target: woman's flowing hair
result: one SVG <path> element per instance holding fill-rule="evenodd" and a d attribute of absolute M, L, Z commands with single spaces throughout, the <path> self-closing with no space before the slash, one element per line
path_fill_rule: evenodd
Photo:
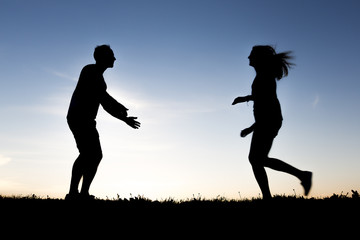
<path fill-rule="evenodd" d="M 289 51 L 278 53 L 277 54 L 275 50 L 272 46 L 266 45 L 256 45 L 258 46 L 254 46 L 252 50 L 256 57 L 259 58 L 261 64 L 263 69 L 266 69 L 267 72 L 272 74 L 278 81 L 282 78 L 287 76 L 290 68 L 296 64 L 293 63 L 289 60 L 293 59 L 292 52 L 293 51 Z"/>

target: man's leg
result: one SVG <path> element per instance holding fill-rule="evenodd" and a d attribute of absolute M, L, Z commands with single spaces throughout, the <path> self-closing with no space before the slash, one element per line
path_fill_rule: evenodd
<path fill-rule="evenodd" d="M 97 168 L 102 158 L 102 152 L 100 143 L 99 139 L 99 135 L 96 129 L 95 125 L 77 124 L 69 125 L 76 141 L 77 147 L 80 153 L 78 157 L 73 164 L 71 181 L 70 186 L 69 197 L 76 197 L 79 193 L 78 188 L 81 178 L 83 178 L 81 192 L 84 195 L 89 195 L 89 189 L 97 170 Z"/>
<path fill-rule="evenodd" d="M 82 147 L 81 151 L 85 159 L 83 166 L 83 172 L 82 174 L 83 180 L 80 194 L 81 193 L 84 197 L 89 195 L 89 189 L 92 182 L 96 174 L 98 166 L 99 165 L 102 158 L 102 151 L 101 147 L 98 133 L 95 127 L 88 131 L 87 133 L 86 144 Z"/>
<path fill-rule="evenodd" d="M 84 171 L 83 168 L 83 159 L 81 155 L 82 154 L 80 154 L 73 164 L 71 181 L 70 186 L 69 194 L 71 195 L 78 194 L 78 186 L 82 177 Z"/>
<path fill-rule="evenodd" d="M 83 175 L 83 180 L 81 190 L 81 194 L 85 196 L 88 196 L 89 194 L 89 189 L 92 182 L 96 174 L 98 166 L 102 158 L 102 154 L 100 145 L 100 141 L 99 143 L 97 153 L 94 153 L 91 157 L 89 156 L 86 168 L 85 169 Z"/>

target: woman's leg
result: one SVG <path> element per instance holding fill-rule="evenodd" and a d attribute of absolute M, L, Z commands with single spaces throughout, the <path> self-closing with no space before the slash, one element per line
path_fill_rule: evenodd
<path fill-rule="evenodd" d="M 296 177 L 301 181 L 301 185 L 303 186 L 305 195 L 308 195 L 312 185 L 312 173 L 308 171 L 303 171 L 296 168 L 278 159 L 268 157 L 274 138 L 266 136 L 267 135 L 254 131 L 253 137 L 250 150 L 249 159 L 252 165 L 255 177 L 260 187 L 263 194 L 264 198 L 271 196 L 268 184 L 267 176 L 264 167 L 268 167 L 274 170 L 283 172 L 287 173 Z"/>
<path fill-rule="evenodd" d="M 271 197 L 268 182 L 267 175 L 264 167 L 268 167 L 274 170 L 281 171 L 292 175 L 297 177 L 301 181 L 301 185 L 304 187 L 305 195 L 308 195 L 312 184 L 312 173 L 307 171 L 303 171 L 296 168 L 278 159 L 268 157 L 273 141 L 277 134 L 278 130 L 281 126 L 281 123 L 276 131 L 268 132 L 269 129 L 265 128 L 263 129 L 258 127 L 258 128 L 254 130 L 250 149 L 249 158 L 251 165 L 252 163 L 253 172 L 263 194 L 263 198 L 267 198 Z"/>
<path fill-rule="evenodd" d="M 272 158 L 267 158 L 264 165 L 265 166 L 277 171 L 281 171 L 292 175 L 296 177 L 301 181 L 301 185 L 303 186 L 305 196 L 307 196 L 310 190 L 312 183 L 312 173 L 308 171 L 303 171 L 296 168 L 278 159 Z"/>
<path fill-rule="evenodd" d="M 262 134 L 255 130 L 253 134 L 251 144 L 249 156 L 249 160 L 252 166 L 253 171 L 262 193 L 264 199 L 267 199 L 271 198 L 271 195 L 269 187 L 267 175 L 264 166 L 264 162 L 267 160 L 269 151 L 270 151 L 272 145 L 273 139 L 262 135 Z"/>
<path fill-rule="evenodd" d="M 302 178 L 304 174 L 304 172 L 282 161 L 278 159 L 272 158 L 267 158 L 263 165 L 266 167 L 268 167 L 274 170 L 284 172 L 292 175 L 302 180 Z"/>
<path fill-rule="evenodd" d="M 259 165 L 252 165 L 252 168 L 256 179 L 261 190 L 263 197 L 263 199 L 270 199 L 272 196 L 269 188 L 267 175 L 264 167 Z"/>

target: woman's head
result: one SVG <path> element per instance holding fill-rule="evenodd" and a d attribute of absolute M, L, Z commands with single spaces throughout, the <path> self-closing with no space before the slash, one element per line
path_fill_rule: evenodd
<path fill-rule="evenodd" d="M 271 75 L 278 80 L 279 80 L 283 77 L 288 75 L 288 69 L 295 64 L 288 61 L 293 58 L 291 55 L 291 51 L 279 53 L 276 53 L 275 49 L 268 45 L 257 45 L 253 47 L 253 48 L 249 56 L 249 65 L 254 67 L 257 73 L 263 73 Z"/>

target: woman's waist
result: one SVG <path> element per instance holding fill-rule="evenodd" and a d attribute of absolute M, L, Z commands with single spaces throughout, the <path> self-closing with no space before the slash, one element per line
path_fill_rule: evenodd
<path fill-rule="evenodd" d="M 254 117 L 256 122 L 273 123 L 275 123 L 282 122 L 283 118 L 281 112 L 282 111 L 255 111 L 255 108 L 254 111 Z"/>

